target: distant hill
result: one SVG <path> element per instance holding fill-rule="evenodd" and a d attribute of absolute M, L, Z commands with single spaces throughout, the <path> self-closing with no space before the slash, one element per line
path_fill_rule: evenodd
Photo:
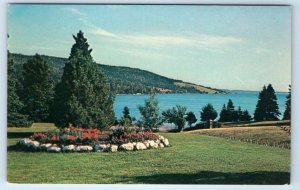
<path fill-rule="evenodd" d="M 107 65 L 99 64 L 99 66 L 106 77 L 111 88 L 116 94 L 147 94 L 154 90 L 155 92 L 160 93 L 201 93 L 212 94 L 225 93 L 225 91 L 190 83 L 184 82 L 185 81 L 171 79 L 151 72 L 135 68 L 126 67 L 118 66 L 111 66 Z M 50 56 L 42 55 L 42 56 L 47 62 L 51 68 L 54 81 L 57 83 L 60 79 L 62 75 L 64 66 L 67 60 L 66 58 L 62 58 Z M 26 62 L 27 60 L 32 58 L 32 56 L 17 54 L 12 53 L 12 57 L 15 63 L 18 76 L 21 76 L 22 68 L 22 64 Z"/>

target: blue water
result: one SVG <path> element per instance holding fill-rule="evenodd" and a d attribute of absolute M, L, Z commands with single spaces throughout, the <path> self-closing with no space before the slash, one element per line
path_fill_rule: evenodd
<path fill-rule="evenodd" d="M 249 113 L 253 115 L 257 103 L 258 97 L 259 92 L 241 91 L 243 92 L 237 92 L 226 94 L 159 94 L 156 96 L 159 102 L 160 112 L 164 111 L 177 105 L 187 106 L 188 111 L 193 111 L 199 121 L 200 117 L 200 111 L 203 106 L 207 105 L 207 103 L 211 103 L 215 109 L 219 114 L 222 108 L 223 104 L 227 104 L 227 103 L 230 98 L 233 102 L 236 109 L 240 106 L 242 110 L 247 109 Z M 146 95 L 117 95 L 115 100 L 114 109 L 116 115 L 119 119 L 121 117 L 124 106 L 128 106 L 130 110 L 130 115 L 135 118 L 139 119 L 141 116 L 137 107 L 144 104 L 144 100 L 150 96 Z M 285 109 L 285 104 L 287 93 L 283 93 L 279 92 L 281 93 L 276 93 L 277 98 L 277 102 L 279 105 L 279 109 L 282 115 Z"/>

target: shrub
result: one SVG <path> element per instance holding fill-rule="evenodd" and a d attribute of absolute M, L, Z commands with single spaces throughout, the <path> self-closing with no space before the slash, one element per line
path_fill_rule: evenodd
<path fill-rule="evenodd" d="M 120 127 L 116 129 L 112 131 L 112 132 L 110 135 L 110 143 L 113 144 L 117 144 L 119 145 L 124 143 L 135 142 L 143 142 L 147 140 L 157 140 L 159 136 L 150 131 L 146 131 L 142 128 L 136 127 Z"/>

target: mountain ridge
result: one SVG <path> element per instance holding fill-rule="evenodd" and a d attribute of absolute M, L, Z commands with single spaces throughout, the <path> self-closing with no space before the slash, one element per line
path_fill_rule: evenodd
<path fill-rule="evenodd" d="M 152 92 L 159 93 L 194 93 L 211 94 L 215 94 L 226 93 L 226 91 L 200 85 L 176 79 L 169 78 L 165 76 L 160 75 L 150 71 L 145 70 L 138 68 L 133 68 L 126 66 L 116 66 L 108 65 L 97 63 L 105 76 L 112 90 L 116 94 L 148 94 Z M 50 66 L 53 78 L 56 84 L 59 81 L 62 75 L 65 62 L 67 62 L 67 58 L 64 58 L 55 56 L 41 55 L 46 61 L 49 66 Z M 31 59 L 34 55 L 26 55 L 18 53 L 11 53 L 13 59 L 15 63 L 17 74 L 20 78 L 22 70 L 22 65 L 27 62 L 27 60 Z"/>

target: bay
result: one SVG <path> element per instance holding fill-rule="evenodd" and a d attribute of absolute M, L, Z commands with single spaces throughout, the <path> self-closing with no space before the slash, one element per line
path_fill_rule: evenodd
<path fill-rule="evenodd" d="M 233 102 L 236 109 L 240 106 L 242 110 L 247 110 L 253 116 L 257 102 L 259 92 L 249 91 L 237 91 L 232 93 L 224 94 L 161 94 L 155 95 L 159 102 L 160 113 L 163 111 L 178 105 L 186 106 L 188 110 L 194 112 L 199 122 L 200 119 L 200 112 L 201 108 L 209 103 L 211 103 L 215 109 L 219 114 L 222 108 L 223 104 L 227 104 L 227 103 L 230 98 Z M 117 95 L 115 101 L 114 106 L 114 110 L 117 118 L 121 118 L 124 106 L 128 106 L 130 113 L 131 117 L 134 117 L 139 120 L 141 116 L 138 109 L 138 105 L 143 105 L 145 100 L 150 96 L 148 95 Z M 277 92 L 276 94 L 280 112 L 281 112 L 281 118 L 285 109 L 285 104 L 287 93 L 281 92 Z"/>

